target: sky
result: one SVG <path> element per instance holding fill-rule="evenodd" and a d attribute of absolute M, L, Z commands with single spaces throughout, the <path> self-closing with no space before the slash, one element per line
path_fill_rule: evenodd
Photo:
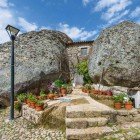
<path fill-rule="evenodd" d="M 9 41 L 9 37 L 6 31 L 5 32 L 5 27 L 9 24 L 14 26 L 20 29 L 20 33 L 23 33 L 31 31 L 38 31 L 44 29 L 57 30 L 61 31 L 65 33 L 75 41 L 93 40 L 99 35 L 102 30 L 106 28 L 114 25 L 125 20 L 130 20 L 140 24 L 140 0 L 0 0 L 0 44 Z"/>

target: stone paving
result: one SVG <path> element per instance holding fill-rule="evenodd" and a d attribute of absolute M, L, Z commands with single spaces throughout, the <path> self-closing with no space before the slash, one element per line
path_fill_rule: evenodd
<path fill-rule="evenodd" d="M 65 137 L 65 133 L 59 130 L 57 130 L 46 128 L 41 127 L 33 125 L 33 124 L 27 121 L 21 117 L 18 118 L 11 122 L 6 122 L 6 119 L 9 112 L 9 109 L 3 109 L 5 110 L 0 110 L 0 140 L 66 140 Z"/>
<path fill-rule="evenodd" d="M 65 132 L 60 131 L 62 130 L 56 129 L 52 129 L 45 127 L 35 125 L 31 123 L 22 117 L 16 118 L 15 121 L 10 122 L 6 122 L 6 119 L 9 113 L 9 109 L 8 108 L 6 109 L 0 110 L 0 140 L 66 140 Z M 129 122 L 131 123 L 119 124 L 120 125 L 109 123 L 102 127 L 106 129 L 103 131 L 106 131 L 110 132 L 111 129 L 111 133 L 106 133 L 100 136 L 101 137 L 96 137 L 96 140 L 119 140 L 117 139 L 124 140 L 140 140 L 140 122 Z M 81 91 L 76 89 L 77 90 L 74 90 L 73 94 L 68 96 L 68 98 L 78 98 L 85 97 L 86 101 L 87 99 L 89 103 L 87 105 L 83 104 L 83 105 L 87 110 L 87 106 L 92 105 L 90 104 L 99 105 L 94 108 L 95 107 L 91 107 L 90 109 L 103 111 L 104 109 L 107 110 L 108 111 L 114 112 L 115 111 L 111 109 L 106 106 L 102 105 L 88 97 L 88 95 L 84 94 L 81 93 Z M 86 135 L 86 139 L 79 139 L 82 140 L 88 140 Z M 135 111 L 136 110 L 131 110 L 130 113 Z M 98 127 L 95 129 L 99 129 Z M 95 139 L 91 139 L 89 140 L 93 140 Z M 76 122 L 74 123 L 77 123 L 77 119 Z M 122 111 L 119 112 L 122 113 Z M 123 113 L 125 113 L 124 110 Z M 94 121 L 93 118 L 92 121 Z M 95 132 L 94 130 L 93 134 Z M 70 108 L 72 107 L 67 107 Z M 105 108 L 103 109 L 104 106 Z M 89 119 L 88 122 L 90 121 Z"/>

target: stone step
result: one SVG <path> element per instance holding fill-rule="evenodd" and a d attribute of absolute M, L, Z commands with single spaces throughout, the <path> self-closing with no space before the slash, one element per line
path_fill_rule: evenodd
<path fill-rule="evenodd" d="M 84 129 L 71 129 L 67 128 L 66 131 L 66 136 L 67 140 L 92 140 L 96 138 L 100 138 L 99 137 L 104 135 L 111 134 L 113 131 L 113 129 L 109 127 L 105 126 L 101 127 L 92 127 Z"/>
<path fill-rule="evenodd" d="M 93 106 L 85 104 L 86 105 L 81 105 L 67 106 L 66 111 L 66 117 L 69 118 L 87 118 L 100 117 L 106 115 L 110 115 L 108 116 L 112 115 L 115 115 L 116 113 L 117 112 L 113 110 L 106 108 L 108 109 L 100 108 L 99 109 L 95 106 Z"/>
<path fill-rule="evenodd" d="M 98 117 L 100 118 L 66 118 L 66 124 L 67 128 L 72 128 L 72 129 L 76 128 L 79 129 L 91 127 L 103 126 L 107 124 L 108 120 L 109 119 L 102 117 Z"/>

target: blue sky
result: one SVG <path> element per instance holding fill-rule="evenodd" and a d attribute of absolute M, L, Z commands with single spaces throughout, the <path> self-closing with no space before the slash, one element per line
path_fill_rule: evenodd
<path fill-rule="evenodd" d="M 124 20 L 130 20 L 136 22 L 140 24 L 140 0 L 0 0 L 0 43 L 10 40 L 5 30 L 6 24 L 10 24 L 20 29 L 22 33 L 37 30 L 45 29 L 58 30 L 63 32 L 70 36 L 74 41 L 87 40 L 93 40 L 99 35 L 100 31 L 107 27 L 111 26 L 120 22 Z"/>

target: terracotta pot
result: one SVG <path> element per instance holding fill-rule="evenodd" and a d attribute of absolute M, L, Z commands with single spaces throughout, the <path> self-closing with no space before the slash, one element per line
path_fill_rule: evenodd
<path fill-rule="evenodd" d="M 82 92 L 85 92 L 85 89 L 83 87 Z"/>
<path fill-rule="evenodd" d="M 86 93 L 89 91 L 86 89 L 83 91 Z"/>
<path fill-rule="evenodd" d="M 35 102 L 30 102 L 30 107 L 34 109 L 35 107 Z"/>
<path fill-rule="evenodd" d="M 87 91 L 86 93 L 90 93 L 92 91 L 88 90 Z"/>
<path fill-rule="evenodd" d="M 44 110 L 44 105 L 36 105 L 35 108 L 36 111 L 40 111 Z"/>
<path fill-rule="evenodd" d="M 126 104 L 125 102 L 125 109 L 127 110 L 131 110 L 132 108 L 132 103 L 127 102 Z"/>
<path fill-rule="evenodd" d="M 63 97 L 64 95 L 60 93 L 59 96 L 59 97 Z"/>
<path fill-rule="evenodd" d="M 94 94 L 101 94 L 100 90 L 94 90 Z"/>
<path fill-rule="evenodd" d="M 64 95 L 66 95 L 67 91 L 67 89 L 65 88 L 61 88 L 61 93 Z"/>
<path fill-rule="evenodd" d="M 54 99 L 55 99 L 59 98 L 59 95 L 54 95 Z"/>
<path fill-rule="evenodd" d="M 106 95 L 111 96 L 113 95 L 112 91 L 106 91 Z"/>
<path fill-rule="evenodd" d="M 48 93 L 48 99 L 53 100 L 54 98 L 54 94 L 50 93 L 49 95 Z"/>
<path fill-rule="evenodd" d="M 120 102 L 116 103 L 118 102 L 114 103 L 115 110 L 116 109 L 121 109 L 121 105 L 122 105 Z"/>

